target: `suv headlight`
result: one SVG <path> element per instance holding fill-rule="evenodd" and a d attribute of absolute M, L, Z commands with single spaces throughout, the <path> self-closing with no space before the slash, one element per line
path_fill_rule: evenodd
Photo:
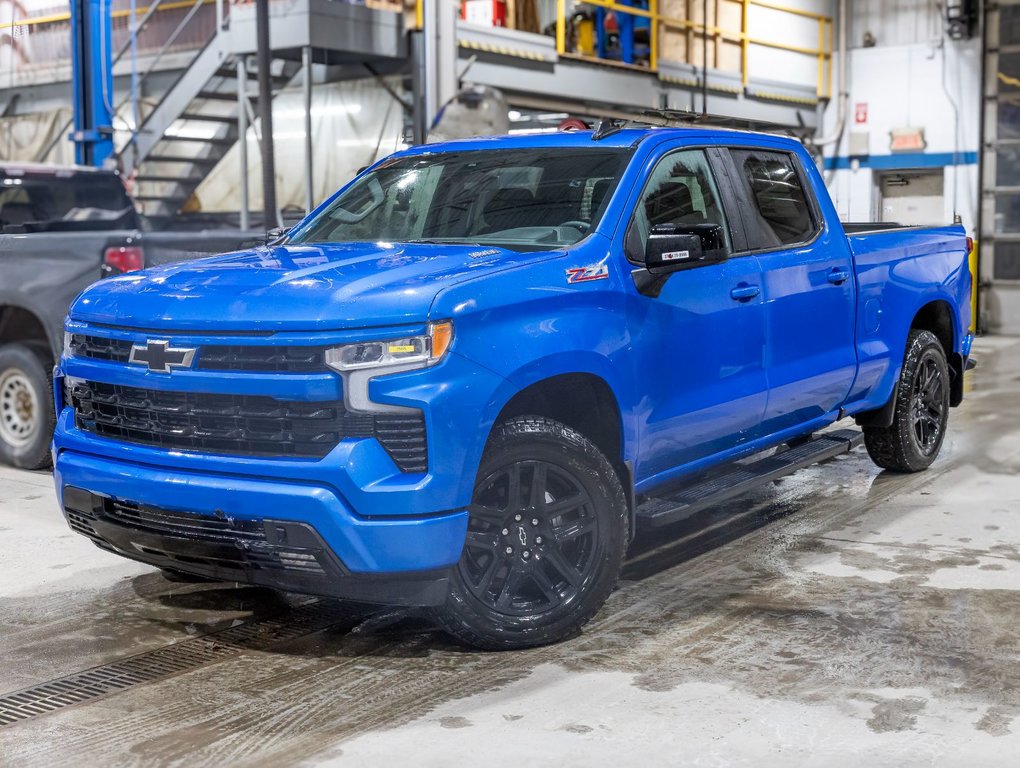
<path fill-rule="evenodd" d="M 377 403 L 370 400 L 368 392 L 369 381 L 377 376 L 414 370 L 437 364 L 445 355 L 453 341 L 453 324 L 449 321 L 429 324 L 425 335 L 377 341 L 348 344 L 327 349 L 325 355 L 325 361 L 328 366 L 342 375 L 344 380 L 344 397 L 347 410 L 359 412 L 405 412 L 415 410 L 400 406 Z"/>
<path fill-rule="evenodd" d="M 453 336 L 453 327 L 451 321 L 430 324 L 426 335 L 407 337 L 397 339 L 349 344 L 326 349 L 325 361 L 328 366 L 341 373 L 367 369 L 391 368 L 405 370 L 431 365 L 440 361 L 450 346 Z"/>

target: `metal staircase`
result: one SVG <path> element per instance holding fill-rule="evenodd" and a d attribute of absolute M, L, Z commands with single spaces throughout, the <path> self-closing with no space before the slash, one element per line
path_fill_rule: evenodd
<path fill-rule="evenodd" d="M 199 184 L 239 139 L 239 109 L 246 111 L 242 124 L 257 124 L 255 103 L 247 85 L 250 76 L 248 56 L 226 53 L 215 37 L 158 103 L 120 154 L 121 164 L 126 174 L 134 173 L 134 196 L 149 217 L 170 216 L 181 211 Z M 275 58 L 272 63 L 274 94 L 288 85 L 301 69 L 300 63 Z"/>
<path fill-rule="evenodd" d="M 254 95 L 250 95 L 248 81 L 256 78 L 254 6 L 215 0 L 215 24 L 204 46 L 148 113 L 140 117 L 138 126 L 115 153 L 124 177 L 134 179 L 133 196 L 148 217 L 166 218 L 189 210 L 193 192 L 238 141 L 245 126 L 254 125 L 256 137 L 260 140 Z M 302 72 L 302 48 L 317 52 L 316 60 L 331 64 L 384 60 L 403 60 L 408 54 L 399 15 L 325 0 L 292 0 L 286 3 L 271 3 L 271 80 L 274 96 Z M 185 31 L 202 23 L 201 17 L 190 11 L 169 37 L 136 83 L 135 93 L 143 92 L 148 76 Z M 116 110 L 122 114 L 132 111 L 130 97 Z M 163 0 L 156 0 L 142 21 L 142 27 Z M 197 0 L 193 8 L 197 12 L 205 3 Z"/>

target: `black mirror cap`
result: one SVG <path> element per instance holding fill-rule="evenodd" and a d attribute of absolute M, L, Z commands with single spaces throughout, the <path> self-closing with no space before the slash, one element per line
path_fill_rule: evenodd
<path fill-rule="evenodd" d="M 645 246 L 645 266 L 649 273 L 656 275 L 692 268 L 722 261 L 728 256 L 722 225 L 706 223 L 681 225 L 661 224 L 652 227 Z"/>

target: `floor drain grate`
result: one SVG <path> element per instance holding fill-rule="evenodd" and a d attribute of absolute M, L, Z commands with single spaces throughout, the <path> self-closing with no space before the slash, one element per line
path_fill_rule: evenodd
<path fill-rule="evenodd" d="M 151 682 L 213 662 L 218 661 L 246 650 L 260 650 L 331 626 L 351 612 L 340 605 L 313 603 L 295 609 L 280 617 L 249 622 L 73 674 L 16 692 L 0 696 L 0 727 L 104 696 L 139 684 Z"/>

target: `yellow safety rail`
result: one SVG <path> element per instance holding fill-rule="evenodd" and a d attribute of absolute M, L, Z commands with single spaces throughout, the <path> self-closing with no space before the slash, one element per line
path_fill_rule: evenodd
<path fill-rule="evenodd" d="M 650 20 L 649 71 L 658 72 L 658 41 L 660 28 L 689 30 L 703 37 L 707 43 L 710 37 L 741 45 L 741 83 L 746 87 L 749 81 L 748 50 L 753 45 L 765 47 L 817 58 L 817 94 L 819 98 L 831 95 L 832 17 L 764 0 L 721 0 L 741 4 L 741 26 L 739 31 L 727 29 L 701 22 L 664 16 L 658 13 L 658 0 L 649 0 L 649 9 L 633 7 L 611 0 L 581 0 L 581 5 L 598 7 Z M 816 48 L 799 46 L 754 36 L 750 33 L 748 19 L 751 5 L 816 21 L 818 26 L 818 44 Z M 568 0 L 557 0 L 556 43 L 558 54 L 568 54 L 566 47 L 568 12 Z M 571 10 L 575 3 L 570 0 Z"/>

